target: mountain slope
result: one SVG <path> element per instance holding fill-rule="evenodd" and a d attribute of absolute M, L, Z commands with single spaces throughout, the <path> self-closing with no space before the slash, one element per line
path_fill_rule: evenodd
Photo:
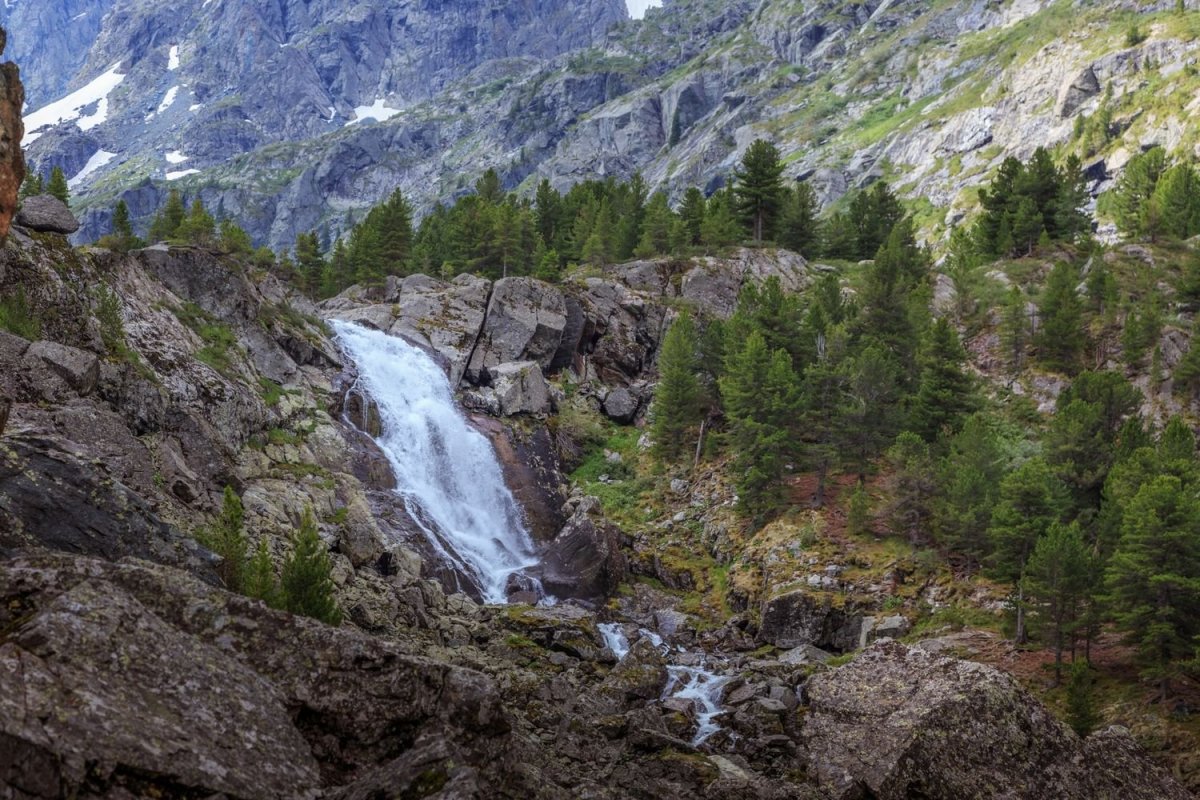
<path fill-rule="evenodd" d="M 643 171 L 650 183 L 677 196 L 690 184 L 716 188 L 754 137 L 773 138 L 788 157 L 788 176 L 811 180 L 825 204 L 881 176 L 898 183 L 930 236 L 974 207 L 974 188 L 1007 155 L 1027 156 L 1036 146 L 1075 150 L 1092 160 L 1093 191 L 1103 189 L 1136 150 L 1149 144 L 1194 148 L 1197 138 L 1188 120 L 1200 84 L 1189 65 L 1200 42 L 1196 13 L 1168 2 L 1137 7 L 1107 2 L 1086 6 L 1038 0 L 879 3 L 679 0 L 630 22 L 619 0 L 548 0 L 538 3 L 283 3 L 259 13 L 238 2 L 190 3 L 169 12 L 135 0 L 120 0 L 107 15 L 72 88 L 120 63 L 125 79 L 111 94 L 109 118 L 85 132 L 70 122 L 42 134 L 28 149 L 35 166 L 61 165 L 76 181 L 86 220 L 82 239 L 103 233 L 116 195 L 124 193 L 136 219 L 144 222 L 172 185 L 244 221 L 256 240 L 288 247 L 298 232 L 325 226 L 334 235 L 398 186 L 422 209 L 464 190 L 484 168 L 495 167 L 510 187 L 546 177 L 561 188 L 585 177 Z M 46 57 L 35 54 L 27 71 L 42 98 Z M 101 152 L 115 155 L 100 167 L 92 161 Z M 387 121 L 350 124 L 370 115 Z"/>

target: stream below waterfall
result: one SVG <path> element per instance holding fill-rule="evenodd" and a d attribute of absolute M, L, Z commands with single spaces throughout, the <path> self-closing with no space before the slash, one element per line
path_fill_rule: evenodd
<path fill-rule="evenodd" d="M 445 372 L 428 354 L 400 338 L 350 322 L 330 320 L 338 344 L 356 366 L 358 375 L 354 388 L 378 413 L 381 430 L 375 440 L 390 463 L 396 478 L 395 491 L 436 552 L 476 586 L 485 602 L 506 603 L 506 583 L 511 575 L 538 563 L 535 547 L 523 521 L 521 510 L 504 482 L 502 471 L 490 442 L 470 425 L 457 406 Z"/>
<path fill-rule="evenodd" d="M 693 701 L 697 717 L 697 730 L 691 742 L 695 747 L 721 729 L 715 719 L 723 710 L 720 703 L 723 688 L 730 679 L 700 667 L 667 664 L 669 678 L 662 695 L 663 699 L 670 697 Z M 597 626 L 607 646 L 619 660 L 624 658 L 630 648 L 630 643 L 618 623 L 602 623 Z M 659 635 L 644 629 L 639 629 L 640 637 L 646 638 L 669 659 L 672 651 Z"/>

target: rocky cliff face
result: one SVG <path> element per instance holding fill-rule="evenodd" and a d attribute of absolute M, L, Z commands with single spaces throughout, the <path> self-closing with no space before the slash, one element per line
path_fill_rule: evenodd
<path fill-rule="evenodd" d="M 30 77 L 31 111 L 80 87 L 75 109 L 35 118 L 40 136 L 28 139 L 31 160 L 43 171 L 58 163 L 74 178 L 85 214 L 82 240 L 107 232 L 109 210 L 120 193 L 143 225 L 172 185 L 245 222 L 258 241 L 289 247 L 297 232 L 325 228 L 338 235 L 364 210 L 399 186 L 422 208 L 461 192 L 488 166 L 499 170 L 508 186 L 526 188 L 543 176 L 561 187 L 587 176 L 643 172 L 652 184 L 677 196 L 687 185 L 718 186 L 754 137 L 771 137 L 789 157 L 788 176 L 810 180 L 825 203 L 883 176 L 918 202 L 918 220 L 930 236 L 974 208 L 974 189 L 1006 155 L 1027 156 L 1034 147 L 1067 145 L 1089 159 L 1093 189 L 1104 188 L 1136 150 L 1154 142 L 1189 152 L 1199 142 L 1186 122 L 1197 86 L 1187 66 L 1200 42 L 1167 2 L 1137 9 L 1145 41 L 1126 43 L 1127 20 L 1108 2 L 1074 11 L 1069 2 L 960 0 L 949 5 L 825 2 L 798 7 L 785 0 L 727 3 L 675 0 L 640 21 L 627 21 L 620 0 L 434 4 L 409 0 L 360 4 L 284 2 L 265 10 L 242 2 L 160 4 L 130 0 L 59 0 L 0 7 L 0 21 L 15 26 L 15 50 Z M 1092 132 L 1088 120 L 1103 108 L 1111 124 Z"/>
<path fill-rule="evenodd" d="M 11 220 L 16 211 L 18 190 L 25 177 L 25 162 L 20 146 L 24 131 L 21 117 L 25 96 L 18 68 L 12 61 L 0 64 L 0 241 L 7 235 Z M 0 27 L 0 56 L 4 52 L 7 37 L 4 29 Z"/>

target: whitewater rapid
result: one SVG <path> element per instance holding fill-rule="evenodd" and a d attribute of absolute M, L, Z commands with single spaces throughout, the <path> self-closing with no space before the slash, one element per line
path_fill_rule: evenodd
<path fill-rule="evenodd" d="M 662 698 L 675 697 L 693 701 L 696 710 L 697 720 L 697 730 L 691 742 L 695 747 L 721 729 L 715 718 L 723 711 L 720 704 L 723 687 L 730 679 L 726 676 L 721 676 L 703 668 L 669 664 L 667 667 L 669 678 L 662 694 Z M 630 649 L 630 644 L 618 623 L 603 623 L 597 626 L 606 645 L 616 656 L 618 660 L 623 659 Z M 660 636 L 651 631 L 639 629 L 640 636 L 647 639 L 666 656 L 670 656 L 670 649 Z"/>
<path fill-rule="evenodd" d="M 378 412 L 382 430 L 376 441 L 391 463 L 397 482 L 395 490 L 434 548 L 477 586 L 485 602 L 504 603 L 507 578 L 513 573 L 537 564 L 536 552 L 518 506 L 504 482 L 496 454 L 487 439 L 469 424 L 457 408 L 446 374 L 427 354 L 401 339 L 353 323 L 330 320 L 338 342 L 357 367 L 358 376 L 355 388 Z"/>

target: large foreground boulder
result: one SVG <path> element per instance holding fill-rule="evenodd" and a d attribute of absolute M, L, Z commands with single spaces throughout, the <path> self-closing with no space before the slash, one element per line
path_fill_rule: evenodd
<path fill-rule="evenodd" d="M 481 797 L 504 780 L 509 724 L 493 682 L 482 674 L 411 654 L 398 645 L 267 609 L 263 604 L 210 587 L 174 570 L 146 564 L 115 564 L 64 555 L 30 554 L 0 562 L 0 788 L 0 796 L 23 798 L 86 797 L 151 797 L 314 798 L 319 796 L 422 797 L 443 786 L 451 797 Z"/>
<path fill-rule="evenodd" d="M 34 231 L 51 233 L 70 234 L 78 230 L 80 225 L 65 203 L 50 195 L 37 195 L 26 199 L 16 217 L 16 224 Z"/>
<path fill-rule="evenodd" d="M 516 277 L 497 280 L 493 287 L 480 337 L 467 368 L 467 377 L 473 384 L 489 383 L 489 371 L 506 362 L 533 361 L 546 370 L 553 362 L 568 324 L 568 311 L 562 292 L 547 283 L 526 277 Z"/>
<path fill-rule="evenodd" d="M 810 709 L 801 735 L 808 750 L 808 772 L 836 800 L 880 800 L 990 798 L 1033 800 L 1188 800 L 1192 796 L 1163 769 L 1151 763 L 1123 729 L 1113 728 L 1082 740 L 1004 672 L 986 665 L 939 656 L 889 640 L 877 643 L 844 667 L 812 677 L 807 688 Z"/>
<path fill-rule="evenodd" d="M 599 514 L 599 502 L 594 498 L 586 498 L 581 501 L 556 538 L 549 544 L 542 561 L 542 582 L 546 591 L 557 598 L 602 599 L 612 595 L 626 575 L 627 563 L 621 548 L 621 532 Z"/>

